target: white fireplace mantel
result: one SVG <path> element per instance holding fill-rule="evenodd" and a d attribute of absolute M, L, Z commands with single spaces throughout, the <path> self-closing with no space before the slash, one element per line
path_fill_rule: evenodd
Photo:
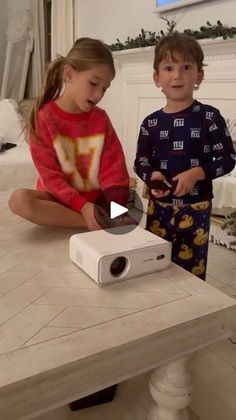
<path fill-rule="evenodd" d="M 224 57 L 228 59 L 236 59 L 236 38 L 227 39 L 225 40 L 221 38 L 217 38 L 215 39 L 204 39 L 199 41 L 204 53 L 206 59 L 217 60 Z M 114 59 L 124 64 L 129 63 L 152 61 L 154 56 L 154 46 L 149 47 L 137 48 L 132 49 L 117 51 L 113 52 Z"/>
<path fill-rule="evenodd" d="M 128 166 L 130 173 L 132 174 L 133 163 L 135 155 L 138 132 L 140 124 L 144 117 L 155 110 L 161 108 L 166 101 L 161 91 L 156 88 L 153 81 L 153 69 L 154 47 L 149 47 L 118 51 L 113 53 L 116 69 L 116 76 L 102 103 L 102 107 L 106 109 L 110 117 L 124 148 Z M 218 108 L 230 124 L 231 129 L 236 132 L 236 38 L 224 40 L 220 38 L 208 39 L 199 41 L 202 47 L 205 56 L 204 79 L 199 89 L 196 93 L 196 98 L 204 103 L 208 103 Z"/>

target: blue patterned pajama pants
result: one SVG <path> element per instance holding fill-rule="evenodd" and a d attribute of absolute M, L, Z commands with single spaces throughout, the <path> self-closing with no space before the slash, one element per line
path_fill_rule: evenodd
<path fill-rule="evenodd" d="M 150 199 L 148 205 L 148 209 L 146 229 L 172 243 L 172 261 L 186 270 L 199 277 L 200 279 L 205 280 L 207 262 L 209 229 L 210 227 L 211 201 L 205 201 L 197 203 L 180 206 L 171 205 Z"/>

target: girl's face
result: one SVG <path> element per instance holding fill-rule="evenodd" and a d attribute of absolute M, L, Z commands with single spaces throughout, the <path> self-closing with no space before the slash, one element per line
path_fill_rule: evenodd
<path fill-rule="evenodd" d="M 188 60 L 184 60 L 178 53 L 175 57 L 176 59 L 174 62 L 171 58 L 170 54 L 169 54 L 160 62 L 158 72 L 154 72 L 154 80 L 157 87 L 161 87 L 163 92 L 167 98 L 167 102 L 180 102 L 187 105 L 193 100 L 193 93 L 195 85 L 200 85 L 203 78 L 203 70 L 199 71 L 196 63 Z"/>
<path fill-rule="evenodd" d="M 112 71 L 108 65 L 103 64 L 93 67 L 92 69 L 79 72 L 74 70 L 71 66 L 65 66 L 64 72 L 65 84 L 65 88 L 60 101 L 61 105 L 66 111 L 78 113 L 83 112 L 88 112 L 99 103 L 112 81 L 114 76 Z"/>

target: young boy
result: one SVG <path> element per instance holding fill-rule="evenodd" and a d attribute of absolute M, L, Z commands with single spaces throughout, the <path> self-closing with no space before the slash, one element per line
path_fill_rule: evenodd
<path fill-rule="evenodd" d="M 161 89 L 167 99 L 164 107 L 145 118 L 141 126 L 140 131 L 134 169 L 140 178 L 149 186 L 150 194 L 146 228 L 167 240 L 172 242 L 172 261 L 204 280 L 206 271 L 212 193 L 212 180 L 231 171 L 235 164 L 235 153 L 230 135 L 227 129 L 224 119 L 216 108 L 194 100 L 193 93 L 200 85 L 204 76 L 203 67 L 204 54 L 199 44 L 194 38 L 181 33 L 175 32 L 162 38 L 156 46 L 154 61 L 154 81 L 157 87 Z M 160 183 L 155 185 L 154 181 L 168 181 L 168 183 Z"/>

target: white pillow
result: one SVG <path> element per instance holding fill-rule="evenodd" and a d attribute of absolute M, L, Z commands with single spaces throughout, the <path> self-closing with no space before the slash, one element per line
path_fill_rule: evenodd
<path fill-rule="evenodd" d="M 17 143 L 21 144 L 25 139 L 25 135 L 23 131 L 23 121 L 21 116 L 18 110 L 18 105 L 14 99 L 4 99 L 0 101 L 0 142 L 8 142 Z"/>

